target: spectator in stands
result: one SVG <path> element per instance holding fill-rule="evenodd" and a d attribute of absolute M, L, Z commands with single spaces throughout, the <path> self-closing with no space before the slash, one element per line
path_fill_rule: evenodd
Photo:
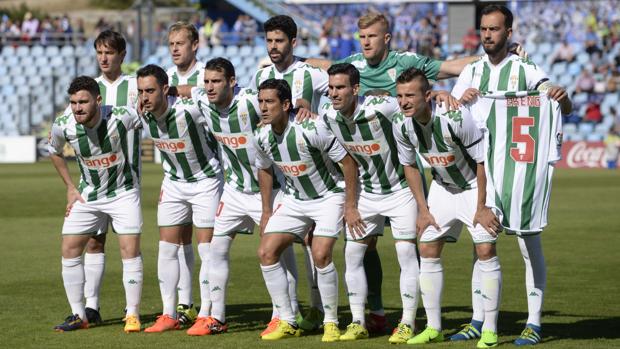
<path fill-rule="evenodd" d="M 216 46 L 221 45 L 223 41 L 223 37 L 228 30 L 228 26 L 227 25 L 222 17 L 218 17 L 214 23 L 213 24 L 212 32 L 210 37 L 210 41 L 211 45 Z"/>
<path fill-rule="evenodd" d="M 594 30 L 593 27 L 589 26 L 587 30 L 585 38 L 585 51 L 589 54 L 591 55 L 596 52 L 601 53 L 603 52 L 599 46 L 599 39 Z"/>
<path fill-rule="evenodd" d="M 600 103 L 595 99 L 591 99 L 588 104 L 586 108 L 585 116 L 583 118 L 583 122 L 588 122 L 596 124 L 600 123 L 602 120 L 602 114 L 600 106 Z"/>
<path fill-rule="evenodd" d="M 471 55 L 475 54 L 478 50 L 480 44 L 480 40 L 479 36 L 474 28 L 470 28 L 467 32 L 467 34 L 463 36 L 462 40 L 461 40 L 464 52 L 467 55 Z"/>
<path fill-rule="evenodd" d="M 608 79 L 607 82 L 606 92 L 611 93 L 617 93 L 620 88 L 620 71 L 616 68 L 612 68 L 611 70 L 611 74 Z"/>
<path fill-rule="evenodd" d="M 417 53 L 424 56 L 433 57 L 433 47 L 434 31 L 428 18 L 423 18 L 419 23 L 416 29 L 414 29 L 417 34 Z"/>
<path fill-rule="evenodd" d="M 26 12 L 24 16 L 24 20 L 23 20 L 21 28 L 22 36 L 22 40 L 29 41 L 34 38 L 37 34 L 39 27 L 39 20 L 32 16 L 31 12 Z"/>
<path fill-rule="evenodd" d="M 251 45 L 254 43 L 254 39 L 256 36 L 258 29 L 258 25 L 256 21 L 250 16 L 245 14 L 243 20 L 242 24 L 244 41 L 245 44 Z"/>
<path fill-rule="evenodd" d="M 592 93 L 594 89 L 595 80 L 589 68 L 587 68 L 582 70 L 579 76 L 576 81 L 575 92 L 578 93 Z"/>
<path fill-rule="evenodd" d="M 565 40 L 563 40 L 561 45 L 557 47 L 553 54 L 552 64 L 560 62 L 565 62 L 570 63 L 574 61 L 575 57 L 572 46 Z"/>
<path fill-rule="evenodd" d="M 618 158 L 620 154 L 620 124 L 615 123 L 615 124 L 611 126 L 609 131 L 604 140 L 605 146 L 605 153 L 607 164 L 608 169 L 617 169 L 617 164 Z"/>
<path fill-rule="evenodd" d="M 210 46 L 211 37 L 213 34 L 213 23 L 214 23 L 212 19 L 208 17 L 207 16 L 204 22 L 205 23 L 200 26 L 198 26 L 200 35 L 199 44 L 200 47 Z"/>

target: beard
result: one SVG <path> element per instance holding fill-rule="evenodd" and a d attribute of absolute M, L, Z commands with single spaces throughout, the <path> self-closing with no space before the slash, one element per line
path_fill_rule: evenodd
<path fill-rule="evenodd" d="M 490 55 L 494 55 L 502 51 L 507 45 L 507 38 L 504 38 L 494 44 L 490 47 L 485 46 L 485 44 L 483 41 L 483 48 L 486 54 Z"/>

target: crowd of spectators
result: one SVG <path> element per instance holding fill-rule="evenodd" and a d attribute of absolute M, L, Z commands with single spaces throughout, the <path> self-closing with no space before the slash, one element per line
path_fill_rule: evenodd
<path fill-rule="evenodd" d="M 73 20 L 67 15 L 52 17 L 48 15 L 41 18 L 34 17 L 31 12 L 26 12 L 22 19 L 12 19 L 6 14 L 2 15 L 0 23 L 0 38 L 3 44 L 19 42 L 31 44 L 38 43 L 44 45 L 69 41 L 74 37 L 81 37 L 84 33 L 84 24 L 82 19 Z"/>

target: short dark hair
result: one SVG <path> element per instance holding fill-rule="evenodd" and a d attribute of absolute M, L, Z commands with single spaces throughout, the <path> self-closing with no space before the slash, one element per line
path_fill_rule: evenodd
<path fill-rule="evenodd" d="M 205 70 L 210 70 L 214 71 L 223 72 L 227 80 L 231 78 L 235 76 L 235 70 L 233 64 L 227 59 L 222 57 L 218 57 L 212 59 L 207 62 L 205 66 Z"/>
<path fill-rule="evenodd" d="M 263 26 L 265 33 L 272 31 L 279 30 L 283 32 L 287 35 L 288 39 L 291 40 L 297 36 L 297 26 L 294 20 L 290 16 L 284 15 L 277 15 L 272 17 L 265 22 Z"/>
<path fill-rule="evenodd" d="M 292 109 L 292 95 L 291 90 L 289 84 L 285 80 L 281 79 L 276 79 L 272 78 L 264 81 L 260 84 L 258 89 L 259 91 L 264 90 L 271 89 L 276 90 L 278 98 L 281 102 L 288 100 L 291 104 Z"/>
<path fill-rule="evenodd" d="M 351 86 L 359 84 L 360 80 L 360 75 L 358 70 L 352 64 L 348 63 L 338 63 L 340 64 L 335 64 L 330 67 L 327 72 L 330 77 L 337 74 L 343 74 L 348 76 Z"/>
<path fill-rule="evenodd" d="M 96 50 L 98 45 L 104 45 L 109 47 L 115 50 L 119 53 L 126 51 L 126 41 L 123 36 L 119 33 L 108 29 L 101 32 L 97 37 L 94 42 L 94 47 Z"/>
<path fill-rule="evenodd" d="M 99 85 L 96 80 L 90 77 L 86 76 L 79 76 L 74 79 L 70 84 L 69 89 L 68 87 L 67 92 L 70 96 L 80 91 L 84 90 L 90 93 L 94 98 L 100 95 Z"/>
<path fill-rule="evenodd" d="M 512 28 L 513 22 L 513 15 L 511 11 L 506 7 L 502 5 L 498 5 L 492 4 L 494 5 L 488 5 L 483 8 L 481 12 L 481 16 L 490 14 L 494 12 L 499 12 L 503 14 L 505 19 L 504 22 L 506 28 Z"/>
<path fill-rule="evenodd" d="M 427 77 L 421 70 L 411 67 L 402 72 L 398 77 L 396 81 L 397 84 L 403 84 L 408 83 L 416 79 L 421 82 L 421 88 L 424 93 L 431 89 L 431 87 Z"/>
<path fill-rule="evenodd" d="M 153 64 L 149 64 L 139 69 L 136 74 L 137 78 L 150 76 L 154 76 L 160 86 L 168 85 L 168 76 L 163 68 L 159 66 Z"/>

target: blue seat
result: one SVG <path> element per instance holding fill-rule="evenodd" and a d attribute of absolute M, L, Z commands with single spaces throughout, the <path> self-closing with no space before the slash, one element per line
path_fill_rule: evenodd
<path fill-rule="evenodd" d="M 579 124 L 579 133 L 584 136 L 586 136 L 594 132 L 594 125 L 591 123 L 583 122 Z"/>

